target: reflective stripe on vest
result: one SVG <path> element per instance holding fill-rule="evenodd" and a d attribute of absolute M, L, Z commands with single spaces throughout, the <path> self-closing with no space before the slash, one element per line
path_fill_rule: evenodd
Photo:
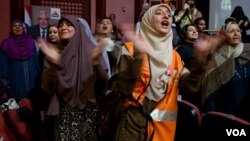
<path fill-rule="evenodd" d="M 158 121 L 176 121 L 177 117 L 177 111 L 168 111 L 164 110 L 154 109 L 150 114 L 153 120 Z"/>

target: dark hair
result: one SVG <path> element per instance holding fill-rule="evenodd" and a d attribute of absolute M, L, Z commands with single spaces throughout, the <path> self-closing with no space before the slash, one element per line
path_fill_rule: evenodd
<path fill-rule="evenodd" d="M 237 22 L 235 18 L 233 17 L 228 17 L 227 19 L 226 17 L 224 24 L 228 24 L 230 22 Z"/>
<path fill-rule="evenodd" d="M 233 11 L 231 15 L 231 17 L 238 17 L 243 18 L 241 17 L 245 16 L 245 14 L 241 6 L 236 6 Z"/>
<path fill-rule="evenodd" d="M 193 0 L 186 0 L 186 3 L 191 2 L 190 5 L 189 3 L 190 8 L 194 8 L 195 6 L 195 1 Z"/>
<path fill-rule="evenodd" d="M 100 22 L 104 19 L 110 19 L 108 20 L 112 21 L 111 18 L 106 16 L 107 17 L 102 17 L 99 22 Z"/>
<path fill-rule="evenodd" d="M 193 26 L 195 25 L 192 24 L 188 24 L 184 26 L 181 30 L 180 36 L 183 40 L 184 39 L 186 38 L 186 34 L 188 30 L 188 27 Z"/>
<path fill-rule="evenodd" d="M 118 35 L 119 33 L 118 28 L 112 21 L 110 17 L 104 17 L 100 19 L 99 23 L 101 23 L 102 20 L 106 19 L 110 20 L 112 24 L 112 28 L 113 32 L 112 35 L 113 35 L 112 39 L 115 40 L 120 40 L 119 36 Z"/>
<path fill-rule="evenodd" d="M 174 0 L 170 0 L 169 3 L 170 4 L 177 6 L 176 5 L 176 1 Z"/>
<path fill-rule="evenodd" d="M 206 20 L 202 17 L 199 17 L 195 19 L 194 24 L 194 25 L 198 25 L 199 21 L 204 20 Z"/>

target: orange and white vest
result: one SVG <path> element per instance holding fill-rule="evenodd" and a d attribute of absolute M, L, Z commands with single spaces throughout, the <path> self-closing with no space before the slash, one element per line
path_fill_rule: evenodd
<path fill-rule="evenodd" d="M 171 72 L 173 72 L 171 76 L 170 80 L 168 84 L 167 91 L 164 97 L 157 103 L 155 108 L 150 114 L 153 120 L 153 125 L 152 122 L 148 122 L 148 137 L 150 137 L 153 133 L 153 136 L 152 141 L 174 141 L 176 127 L 177 113 L 177 103 L 178 105 L 177 99 L 179 91 L 178 85 L 179 81 L 179 78 L 183 69 L 183 64 L 181 58 L 177 52 L 173 50 L 173 54 L 172 63 L 170 67 Z M 150 65 L 148 61 L 148 57 L 145 53 L 143 60 L 140 71 L 140 79 L 136 82 L 134 90 L 132 94 L 134 99 L 139 103 L 137 103 L 143 104 L 143 100 L 145 97 L 146 92 L 148 84 L 149 84 L 151 76 L 150 73 Z M 128 41 L 125 45 L 130 53 L 133 54 L 133 44 L 129 42 Z M 131 102 L 129 104 L 136 105 L 135 103 Z"/>

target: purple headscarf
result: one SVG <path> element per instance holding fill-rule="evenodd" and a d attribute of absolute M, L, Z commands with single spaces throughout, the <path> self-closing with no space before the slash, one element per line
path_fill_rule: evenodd
<path fill-rule="evenodd" d="M 24 60 L 28 58 L 34 53 L 35 49 L 35 42 L 32 37 L 31 37 L 25 33 L 25 27 L 22 29 L 24 30 L 22 35 L 15 35 L 12 30 L 12 28 L 16 23 L 20 23 L 24 25 L 24 23 L 18 20 L 16 20 L 11 23 L 11 31 L 9 37 L 3 41 L 0 47 L 0 49 L 4 51 L 9 57 L 13 59 Z"/>

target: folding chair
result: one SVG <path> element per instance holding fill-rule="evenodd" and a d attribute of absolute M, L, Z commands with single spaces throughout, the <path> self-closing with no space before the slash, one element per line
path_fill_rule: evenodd
<path fill-rule="evenodd" d="M 183 99 L 178 101 L 178 106 L 177 125 L 175 138 L 175 141 L 183 141 L 184 139 L 186 140 L 190 140 L 194 141 L 195 140 L 199 140 L 200 126 L 201 122 L 201 118 L 202 118 L 200 110 L 193 104 Z"/>

